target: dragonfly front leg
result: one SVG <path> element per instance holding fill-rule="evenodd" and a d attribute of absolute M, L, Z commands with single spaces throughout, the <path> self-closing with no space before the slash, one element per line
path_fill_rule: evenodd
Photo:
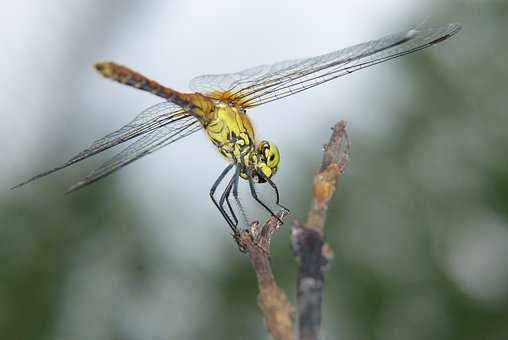
<path fill-rule="evenodd" d="M 277 218 L 280 224 L 283 224 L 283 221 L 267 206 L 264 202 L 260 200 L 255 190 L 255 185 L 254 181 L 252 177 L 252 173 L 249 173 L 248 176 L 249 185 L 252 197 L 262 206 L 273 216 Z"/>
<path fill-rule="evenodd" d="M 274 190 L 276 197 L 276 204 L 281 208 L 289 212 L 289 209 L 279 203 L 279 198 L 280 198 L 277 186 L 276 185 L 272 180 L 261 171 L 257 171 L 258 175 L 266 181 Z"/>

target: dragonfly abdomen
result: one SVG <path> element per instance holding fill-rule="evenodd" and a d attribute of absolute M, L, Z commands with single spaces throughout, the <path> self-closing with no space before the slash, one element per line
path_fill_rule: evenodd
<path fill-rule="evenodd" d="M 105 77 L 114 80 L 120 83 L 146 91 L 166 99 L 184 108 L 190 108 L 191 104 L 185 97 L 186 96 L 170 88 L 164 86 L 155 81 L 148 78 L 139 73 L 121 65 L 111 62 L 102 62 L 95 64 L 95 68 Z"/>

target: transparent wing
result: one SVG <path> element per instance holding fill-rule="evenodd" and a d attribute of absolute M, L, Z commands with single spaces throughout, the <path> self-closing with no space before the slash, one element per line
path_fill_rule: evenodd
<path fill-rule="evenodd" d="M 149 132 L 166 125 L 188 118 L 190 116 L 182 108 L 172 103 L 166 101 L 150 107 L 143 111 L 130 122 L 119 129 L 95 141 L 86 149 L 80 152 L 63 164 L 50 170 L 37 175 L 13 187 L 12 189 L 19 187 L 40 178 L 48 175 L 94 155 L 119 144 Z"/>
<path fill-rule="evenodd" d="M 67 193 L 74 191 L 94 182 L 106 176 L 128 164 L 161 148 L 166 146 L 203 128 L 201 124 L 194 116 L 188 116 L 168 126 L 163 126 L 153 131 L 148 133 L 130 145 L 122 151 L 93 171 L 86 177 L 82 180 L 78 182 L 68 189 Z"/>
<path fill-rule="evenodd" d="M 361 69 L 407 54 L 423 49 L 445 40 L 458 32 L 462 27 L 458 24 L 449 24 L 445 26 L 421 28 L 390 35 L 374 40 L 315 57 L 280 62 L 272 65 L 261 65 L 238 73 L 200 76 L 191 80 L 191 87 L 196 91 L 218 99 L 234 102 L 245 108 L 257 106 L 275 100 L 283 98 Z"/>
<path fill-rule="evenodd" d="M 93 142 L 91 146 L 79 153 L 68 161 L 74 163 L 84 159 L 124 142 L 153 130 L 179 120 L 189 117 L 189 114 L 179 106 L 170 102 L 165 101 L 147 108 L 143 111 L 130 122 L 119 129 Z"/>

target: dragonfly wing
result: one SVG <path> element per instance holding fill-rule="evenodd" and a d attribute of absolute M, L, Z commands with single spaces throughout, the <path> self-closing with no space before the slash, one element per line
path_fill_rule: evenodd
<path fill-rule="evenodd" d="M 190 86 L 193 91 L 199 92 L 205 94 L 209 94 L 225 92 L 238 88 L 239 91 L 240 84 L 252 84 L 264 81 L 270 77 L 268 76 L 277 74 L 281 75 L 301 64 L 305 59 L 295 59 L 293 60 L 287 60 L 270 65 L 269 64 L 256 66 L 236 73 L 222 74 L 213 74 L 197 76 L 190 81 Z"/>
<path fill-rule="evenodd" d="M 153 131 L 148 133 L 130 145 L 122 151 L 93 171 L 82 180 L 78 182 L 68 189 L 67 193 L 74 191 L 94 182 L 106 176 L 128 164 L 161 148 L 177 141 L 203 128 L 201 124 L 194 116 L 189 116 L 171 124 L 163 126 Z"/>
<path fill-rule="evenodd" d="M 245 108 L 257 106 L 272 101 L 283 98 L 361 69 L 407 54 L 420 50 L 438 43 L 456 34 L 462 27 L 458 24 L 449 24 L 444 26 L 413 29 L 356 45 L 315 57 L 280 62 L 272 65 L 262 65 L 237 73 L 217 75 L 205 75 L 194 78 L 191 82 L 191 87 L 196 90 L 215 98 L 234 102 Z"/>
<path fill-rule="evenodd" d="M 166 125 L 189 117 L 189 115 L 185 110 L 173 103 L 165 101 L 148 108 L 143 111 L 130 122 L 119 129 L 95 141 L 86 149 L 71 158 L 68 162 L 73 163 L 84 159 L 124 142 Z"/>
<path fill-rule="evenodd" d="M 131 139 L 147 133 L 168 124 L 183 120 L 189 117 L 188 113 L 180 107 L 170 102 L 166 101 L 152 106 L 143 111 L 130 122 L 119 129 L 95 141 L 86 149 L 80 152 L 63 164 L 48 171 L 39 174 L 13 187 L 12 189 L 19 187 L 40 178 L 48 175 L 94 155 Z"/>

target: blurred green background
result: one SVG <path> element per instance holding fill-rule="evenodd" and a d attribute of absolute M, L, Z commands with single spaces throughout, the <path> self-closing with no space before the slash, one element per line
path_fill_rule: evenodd
<path fill-rule="evenodd" d="M 323 339 L 371 340 L 426 339 L 508 339 L 508 117 L 506 113 L 508 62 L 508 3 L 504 1 L 390 1 L 345 3 L 296 1 L 243 3 L 223 0 L 211 2 L 57 1 L 4 3 L 0 23 L 2 102 L 0 135 L 4 154 L 0 175 L 0 285 L 0 339 L 268 339 L 257 303 L 257 284 L 247 258 L 236 250 L 219 215 L 208 198 L 209 187 L 225 164 L 201 133 L 128 167 L 101 182 L 67 197 L 62 192 L 101 161 L 93 160 L 12 192 L 7 188 L 29 176 L 63 162 L 98 137 L 122 125 L 158 99 L 103 80 L 90 69 L 94 62 L 105 58 L 125 64 L 169 85 L 185 91 L 186 81 L 198 74 L 232 72 L 258 64 L 322 53 L 420 24 L 463 23 L 464 29 L 456 38 L 423 52 L 365 70 L 294 97 L 249 112 L 260 135 L 276 141 L 284 157 L 276 179 L 285 204 L 293 210 L 291 218 L 304 218 L 310 201 L 311 179 L 321 160 L 321 146 L 329 139 L 330 127 L 339 119 L 348 120 L 353 156 L 330 208 L 326 236 L 336 254 L 325 281 Z M 272 241 L 274 273 L 294 303 L 295 265 L 289 247 L 289 222 Z M 264 220 L 268 216 L 258 210 L 252 215 Z"/>

